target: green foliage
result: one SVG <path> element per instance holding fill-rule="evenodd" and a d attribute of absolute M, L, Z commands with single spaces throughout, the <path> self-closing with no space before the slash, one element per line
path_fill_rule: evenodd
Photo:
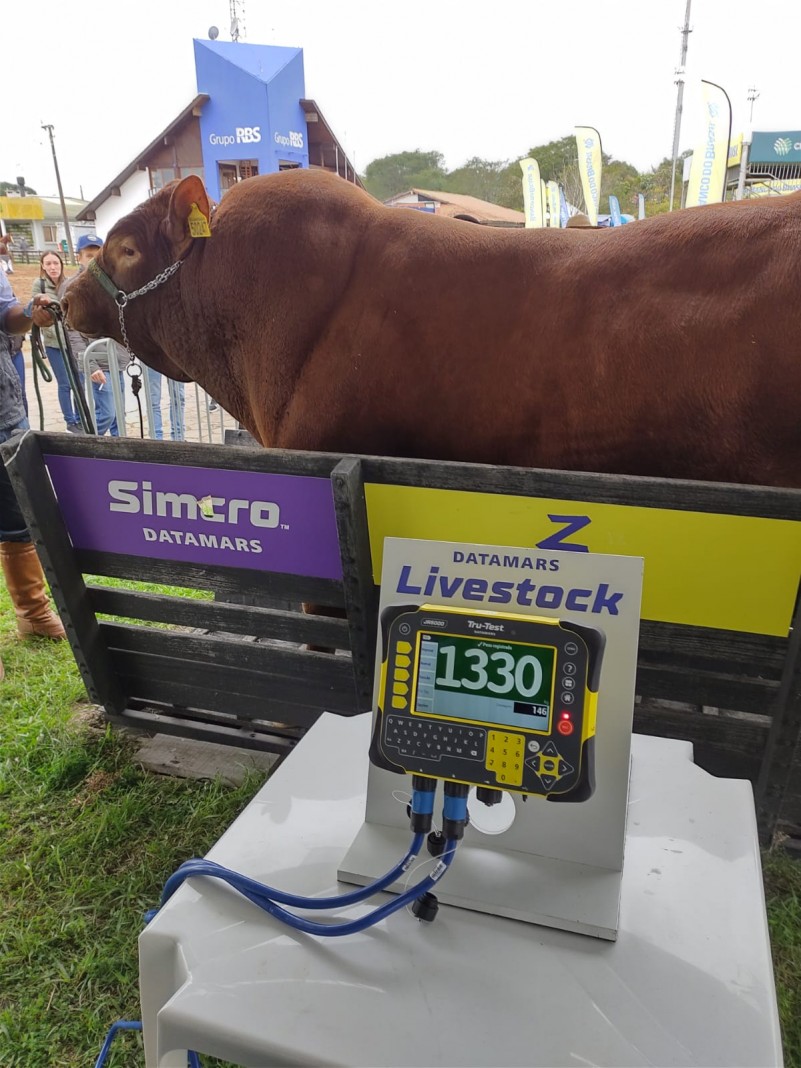
<path fill-rule="evenodd" d="M 19 188 L 16 182 L 0 181 L 0 195 L 4 196 L 10 193 L 15 194 L 19 193 Z M 37 195 L 35 190 L 25 184 L 24 188 L 26 195 Z"/>
<path fill-rule="evenodd" d="M 416 150 L 394 154 L 375 160 L 368 165 L 363 176 L 365 186 L 372 195 L 382 201 L 413 188 L 421 188 L 429 190 L 442 190 L 448 175 L 444 168 L 444 158 L 441 153 L 435 151 L 425 152 Z"/>
<path fill-rule="evenodd" d="M 489 161 L 475 156 L 460 167 L 448 172 L 444 167 L 444 157 L 437 151 L 423 152 L 418 150 L 386 156 L 369 164 L 363 177 L 368 190 L 381 201 L 412 188 L 444 191 L 473 196 L 489 202 L 521 211 L 523 206 L 521 171 L 518 159 L 507 161 Z M 607 153 L 602 153 L 603 167 L 601 183 L 600 208 L 602 214 L 607 214 L 609 194 L 617 196 L 622 212 L 637 215 L 638 193 L 645 194 L 647 216 L 668 211 L 672 161 L 668 157 L 652 170 L 641 173 L 630 163 L 616 159 Z M 586 210 L 580 178 L 575 136 L 571 134 L 544 144 L 531 147 L 524 155 L 537 160 L 543 181 L 555 180 L 563 188 L 567 201 L 582 210 Z M 690 153 L 688 149 L 678 160 L 675 199 L 675 207 L 680 205 L 682 161 Z"/>

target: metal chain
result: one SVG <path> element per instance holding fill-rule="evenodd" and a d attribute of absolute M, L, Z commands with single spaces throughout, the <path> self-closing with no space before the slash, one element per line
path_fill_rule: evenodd
<path fill-rule="evenodd" d="M 179 269 L 182 264 L 183 260 L 178 260 L 171 265 L 138 290 L 125 294 L 126 302 L 146 293 L 156 288 L 167 280 Z"/>
<path fill-rule="evenodd" d="M 131 382 L 132 392 L 137 402 L 140 426 L 140 434 L 144 439 L 144 425 L 140 394 L 142 382 L 142 372 L 141 365 L 131 347 L 124 321 L 124 309 L 130 301 L 153 290 L 168 280 L 180 267 L 183 261 L 179 259 L 139 289 L 127 294 L 119 290 L 114 298 L 118 308 L 118 315 L 122 340 L 130 359 L 126 370 Z"/>

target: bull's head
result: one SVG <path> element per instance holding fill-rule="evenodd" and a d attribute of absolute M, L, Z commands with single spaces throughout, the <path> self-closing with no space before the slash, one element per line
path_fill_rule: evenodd
<path fill-rule="evenodd" d="M 86 270 L 71 284 L 62 302 L 69 326 L 87 335 L 110 337 L 123 344 L 118 305 L 113 295 L 114 288 L 122 294 L 132 294 L 188 254 L 194 240 L 189 227 L 189 213 L 200 213 L 209 223 L 210 205 L 202 181 L 195 175 L 170 184 L 114 225 L 95 263 L 111 282 L 105 286 L 98 275 Z M 176 380 L 189 381 L 191 377 L 164 352 L 164 339 L 174 334 L 176 313 L 180 300 L 179 280 L 172 278 L 162 287 L 130 301 L 124 308 L 125 327 L 133 351 L 154 369 Z"/>

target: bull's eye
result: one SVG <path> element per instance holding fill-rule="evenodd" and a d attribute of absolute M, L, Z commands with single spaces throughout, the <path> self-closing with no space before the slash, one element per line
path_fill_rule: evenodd
<path fill-rule="evenodd" d="M 131 248 L 123 245 L 121 250 L 124 256 L 128 257 L 132 257 L 136 255 L 136 251 Z"/>

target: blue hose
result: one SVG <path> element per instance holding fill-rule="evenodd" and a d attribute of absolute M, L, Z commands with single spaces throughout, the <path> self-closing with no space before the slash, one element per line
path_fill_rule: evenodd
<path fill-rule="evenodd" d="M 406 872 L 423 847 L 424 834 L 414 835 L 411 845 L 403 859 L 384 875 L 366 886 L 342 894 L 316 898 L 288 893 L 266 885 L 210 861 L 195 858 L 184 863 L 167 880 L 162 895 L 162 907 L 187 878 L 196 875 L 214 876 L 228 882 L 246 896 L 248 890 L 260 895 L 271 901 L 297 908 L 324 910 L 342 907 L 360 902 L 389 886 Z"/>
<path fill-rule="evenodd" d="M 107 1035 L 95 1064 L 95 1068 L 102 1068 L 105 1063 L 112 1043 L 118 1032 L 123 1030 L 142 1031 L 142 1023 L 138 1021 L 119 1020 L 112 1025 Z"/>

